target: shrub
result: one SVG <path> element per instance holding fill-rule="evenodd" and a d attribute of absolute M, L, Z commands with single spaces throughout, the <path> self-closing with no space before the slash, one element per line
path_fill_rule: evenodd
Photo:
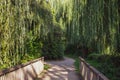
<path fill-rule="evenodd" d="M 52 42 L 50 43 L 46 42 L 43 47 L 42 52 L 42 57 L 43 55 L 45 59 L 62 59 L 64 54 L 63 43 L 57 42 Z"/>
<path fill-rule="evenodd" d="M 120 76 L 119 78 L 120 74 L 119 71 L 120 73 L 120 67 L 119 69 L 120 63 L 120 56 L 110 55 L 104 55 L 106 54 L 102 55 L 104 54 L 100 54 L 92 53 L 94 54 L 90 54 L 87 59 L 88 60 L 88 64 L 89 63 L 96 68 L 101 72 L 106 75 L 109 79 L 114 80 L 119 80 Z"/>

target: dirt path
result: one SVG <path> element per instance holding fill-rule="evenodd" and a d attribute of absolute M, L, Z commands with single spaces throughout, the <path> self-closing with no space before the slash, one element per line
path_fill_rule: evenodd
<path fill-rule="evenodd" d="M 77 73 L 76 72 L 74 66 L 74 60 L 70 58 L 65 58 L 64 60 L 60 61 L 51 61 L 45 62 L 50 65 L 51 65 L 51 66 L 50 70 L 49 68 L 47 72 L 42 79 L 39 80 L 81 80 L 80 77 L 81 76 Z"/>

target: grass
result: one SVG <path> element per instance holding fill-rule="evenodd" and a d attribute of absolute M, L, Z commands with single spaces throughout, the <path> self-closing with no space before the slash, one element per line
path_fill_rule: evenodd
<path fill-rule="evenodd" d="M 44 70 L 49 70 L 47 69 L 51 68 L 51 66 L 47 64 L 44 64 Z"/>

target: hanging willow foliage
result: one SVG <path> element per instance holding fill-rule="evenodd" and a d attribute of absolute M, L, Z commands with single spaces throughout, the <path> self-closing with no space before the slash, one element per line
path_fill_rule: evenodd
<path fill-rule="evenodd" d="M 40 55 L 40 49 L 42 44 L 40 41 L 40 39 L 45 37 L 48 34 L 50 27 L 49 27 L 52 22 L 52 14 L 49 3 L 46 2 L 46 0 L 0 0 L 0 64 L 1 68 L 11 67 L 12 66 L 21 63 L 21 60 L 26 57 L 27 59 L 26 55 L 33 53 L 31 54 L 34 55 Z M 38 41 L 39 50 L 38 47 L 36 46 Z"/>
<path fill-rule="evenodd" d="M 73 35 L 75 37 L 71 37 L 71 39 L 73 42 L 73 44 L 78 43 L 82 46 L 85 46 L 89 48 L 93 48 L 96 51 L 100 53 L 107 54 L 115 54 L 119 53 L 117 52 L 119 48 L 118 49 L 119 41 L 119 35 L 120 37 L 119 30 L 119 15 L 118 10 L 119 8 L 117 2 L 118 4 L 118 0 L 76 0 L 75 2 L 74 0 L 74 5 L 73 12 L 76 15 L 73 15 L 73 21 L 71 30 L 69 34 Z"/>
<path fill-rule="evenodd" d="M 120 25 L 119 6 L 119 0 L 63 0 L 47 0 L 50 2 L 55 13 L 56 18 L 59 23 L 62 23 L 62 25 L 64 28 L 66 36 L 66 38 L 68 46 L 71 44 L 78 46 L 87 47 L 87 48 L 102 54 L 112 54 L 116 55 L 119 53 L 120 53 L 120 32 L 120 28 L 119 23 Z"/>
<path fill-rule="evenodd" d="M 40 53 L 41 49 L 37 50 L 38 47 L 35 46 L 37 41 L 40 45 L 44 45 L 41 41 L 45 42 L 46 41 L 51 42 L 53 47 L 57 45 L 56 44 L 61 44 L 56 40 L 61 40 L 62 30 L 66 38 L 65 40 L 67 45 L 74 45 L 78 47 L 86 47 L 89 49 L 91 49 L 96 52 L 104 54 L 110 54 L 119 55 L 120 51 L 120 1 L 118 0 L 0 0 L 0 65 L 4 65 L 2 67 L 10 66 L 15 65 L 21 63 L 21 59 L 23 59 L 27 54 L 36 53 L 34 54 Z M 54 52 L 59 51 L 57 48 Z M 57 34 L 58 36 L 55 35 Z"/>

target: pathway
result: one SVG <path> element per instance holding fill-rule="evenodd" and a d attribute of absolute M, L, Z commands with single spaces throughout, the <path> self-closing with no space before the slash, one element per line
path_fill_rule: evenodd
<path fill-rule="evenodd" d="M 65 56 L 65 59 L 60 61 L 47 61 L 46 63 L 52 66 L 50 67 L 52 68 L 48 69 L 48 70 L 45 75 L 44 75 L 42 79 L 39 80 L 81 80 L 80 77 L 81 76 L 77 73 L 76 73 L 74 65 L 74 60 L 70 58 L 66 58 Z"/>

